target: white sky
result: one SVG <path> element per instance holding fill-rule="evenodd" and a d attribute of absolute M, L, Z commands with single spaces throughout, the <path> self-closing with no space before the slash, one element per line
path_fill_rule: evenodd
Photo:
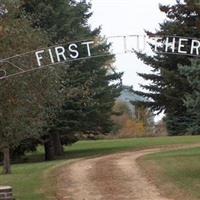
<path fill-rule="evenodd" d="M 144 30 L 148 30 L 154 32 L 155 29 L 159 27 L 159 23 L 163 22 L 165 18 L 164 14 L 160 12 L 159 7 L 159 3 L 166 5 L 169 4 L 174 4 L 176 0 L 113 0 L 90 0 L 92 7 L 93 15 L 90 22 L 93 28 L 102 25 L 102 35 L 105 35 L 107 37 L 115 35 L 124 35 L 137 34 L 142 35 L 144 34 Z M 137 75 L 137 72 L 148 73 L 151 68 L 145 65 L 142 61 L 138 60 L 134 54 L 125 54 L 123 55 L 117 55 L 115 65 L 118 71 L 124 71 L 123 82 L 124 85 L 133 85 L 134 89 L 141 89 L 139 84 L 145 84 L 145 81 Z M 113 47 L 117 53 L 118 50 L 119 42 L 116 42 Z M 160 115 L 155 117 L 155 121 L 159 121 L 163 116 L 161 113 Z"/>
<path fill-rule="evenodd" d="M 148 30 L 153 31 L 160 26 L 157 25 L 165 19 L 165 14 L 161 13 L 158 7 L 159 3 L 164 4 L 168 4 L 175 3 L 175 0 L 120 0 L 91 0 L 92 6 L 93 15 L 90 22 L 93 28 L 102 25 L 102 34 L 106 36 L 120 35 L 139 34 L 144 34 L 144 30 Z M 145 73 L 150 71 L 149 67 L 144 65 L 134 54 L 128 54 L 124 55 L 117 55 L 115 65 L 119 71 L 124 71 L 123 84 L 128 85 L 133 85 L 134 89 L 139 89 L 139 84 L 144 83 L 144 80 L 137 75 L 137 72 L 141 72 Z"/>

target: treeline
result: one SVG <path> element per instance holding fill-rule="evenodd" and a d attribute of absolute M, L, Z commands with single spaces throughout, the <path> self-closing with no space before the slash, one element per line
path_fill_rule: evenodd
<path fill-rule="evenodd" d="M 68 145 L 78 140 L 82 134 L 105 134 L 110 132 L 112 128 L 111 114 L 115 99 L 120 93 L 121 88 L 118 80 L 122 77 L 122 73 L 113 72 L 112 65 L 114 59 L 113 55 L 109 54 L 110 45 L 100 36 L 100 27 L 92 30 L 88 22 L 92 14 L 90 11 L 90 4 L 85 1 L 63 0 L 22 0 L 18 1 L 8 0 L 2 0 L 0 6 L 0 51 L 1 59 L 28 51 L 87 38 L 92 40 L 101 42 L 93 48 L 93 52 L 99 53 L 99 52 L 108 54 L 108 56 L 87 60 L 81 60 L 39 70 L 23 75 L 6 79 L 0 81 L 0 147 L 3 157 L 3 169 L 4 173 L 10 173 L 10 155 L 15 156 L 21 155 L 30 150 L 35 150 L 38 145 L 44 145 L 46 160 L 52 160 L 55 156 L 63 155 L 63 145 Z M 0 68 L 9 67 L 9 63 L 4 62 L 0 62 Z M 19 58 L 14 61 L 19 67 L 22 63 L 19 56 Z M 30 64 L 30 59 L 27 63 L 23 59 L 23 67 Z"/>
<path fill-rule="evenodd" d="M 200 125 L 199 121 L 200 109 L 200 92 L 199 88 L 200 84 L 200 65 L 199 58 L 190 56 L 176 55 L 155 52 L 151 55 L 136 52 L 139 59 L 152 68 L 152 73 L 148 74 L 142 73 L 138 74 L 144 79 L 152 83 L 147 85 L 141 85 L 147 92 L 139 91 L 134 91 L 139 94 L 150 100 L 146 102 L 138 102 L 146 105 L 154 111 L 158 113 L 165 112 L 165 122 L 170 135 L 200 134 Z M 156 36 L 165 38 L 169 36 L 173 36 L 191 38 L 200 38 L 200 7 L 196 0 L 185 0 L 183 1 L 177 0 L 174 5 L 160 5 L 160 11 L 166 15 L 166 18 L 164 22 L 160 24 L 160 28 L 154 32 L 145 31 L 149 37 Z M 150 43 L 150 47 L 154 50 L 155 45 Z"/>

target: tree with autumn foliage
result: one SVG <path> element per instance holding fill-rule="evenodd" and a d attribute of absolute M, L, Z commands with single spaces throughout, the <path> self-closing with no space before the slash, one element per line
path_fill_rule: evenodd
<path fill-rule="evenodd" d="M 112 119 L 115 125 L 115 129 L 114 129 L 116 137 L 135 137 L 150 136 L 152 133 L 153 124 L 152 121 L 152 114 L 148 109 L 143 106 L 136 106 L 136 107 L 132 105 L 134 108 L 134 112 L 130 110 L 130 108 L 127 103 L 127 102 L 116 101 L 114 106 L 113 109 L 113 113 L 116 114 L 112 116 Z"/>

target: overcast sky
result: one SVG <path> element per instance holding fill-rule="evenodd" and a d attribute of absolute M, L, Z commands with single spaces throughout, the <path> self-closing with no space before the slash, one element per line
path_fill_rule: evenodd
<path fill-rule="evenodd" d="M 153 31 L 159 27 L 159 23 L 165 19 L 165 15 L 158 10 L 159 3 L 164 4 L 170 4 L 175 3 L 175 0 L 150 0 L 146 1 L 142 0 L 91 0 L 92 6 L 93 15 L 90 21 L 92 27 L 102 26 L 102 34 L 106 36 L 124 35 L 135 34 L 144 34 L 144 29 Z M 119 71 L 124 71 L 123 84 L 128 85 L 133 85 L 134 89 L 139 89 L 139 83 L 144 83 L 144 80 L 140 78 L 137 74 L 137 72 L 149 72 L 150 68 L 146 66 L 139 60 L 138 60 L 134 54 L 128 54 L 124 55 L 117 55 L 115 65 Z M 119 45 L 114 46 L 114 50 L 118 52 Z"/>

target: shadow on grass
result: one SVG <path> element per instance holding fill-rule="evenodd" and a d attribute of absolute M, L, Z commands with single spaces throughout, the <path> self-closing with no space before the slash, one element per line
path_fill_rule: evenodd
<path fill-rule="evenodd" d="M 122 148 L 124 147 L 118 148 L 120 147 L 111 148 L 107 147 L 107 148 L 96 148 L 91 149 L 91 148 L 86 149 L 74 150 L 66 150 L 62 156 L 58 156 L 53 160 L 62 160 L 75 159 L 87 157 L 100 156 L 114 153 L 121 152 L 129 150 L 134 150 L 138 148 Z M 13 164 L 32 163 L 46 162 L 45 160 L 45 156 L 43 152 L 39 152 L 41 153 L 35 153 L 27 155 L 22 157 L 18 160 L 13 161 Z"/>
<path fill-rule="evenodd" d="M 76 159 L 80 158 L 87 157 L 99 156 L 118 152 L 129 151 L 139 150 L 147 148 L 159 147 L 168 146 L 166 145 L 188 144 L 192 144 L 199 143 L 200 141 L 200 136 L 179 136 L 175 137 L 163 137 L 139 138 L 117 139 L 107 140 L 85 141 L 80 141 L 70 146 L 66 146 L 64 150 L 65 150 L 65 152 L 63 156 L 56 157 L 55 160 L 63 160 Z M 29 153 L 25 156 L 21 157 L 21 159 L 14 162 L 15 164 L 18 163 L 32 163 L 45 162 L 44 149 L 42 146 L 39 146 L 36 152 Z"/>

